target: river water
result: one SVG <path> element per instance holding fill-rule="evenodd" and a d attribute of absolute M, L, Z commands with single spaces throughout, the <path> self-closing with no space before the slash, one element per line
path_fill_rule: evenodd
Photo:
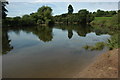
<path fill-rule="evenodd" d="M 102 50 L 95 50 L 93 51 L 84 49 L 83 47 L 86 45 L 95 45 L 95 43 L 100 42 L 107 42 L 107 39 L 111 38 L 109 37 L 111 36 L 107 34 L 97 33 L 89 26 L 85 27 L 87 26 L 72 25 L 70 26 L 60 25 L 55 25 L 54 27 L 40 26 L 35 27 L 31 27 L 9 28 L 3 29 L 3 55 L 2 59 L 3 65 L 3 77 L 6 78 L 71 78 L 76 74 L 77 74 L 86 67 L 93 61 L 94 61 L 94 58 L 108 50 L 106 47 Z"/>

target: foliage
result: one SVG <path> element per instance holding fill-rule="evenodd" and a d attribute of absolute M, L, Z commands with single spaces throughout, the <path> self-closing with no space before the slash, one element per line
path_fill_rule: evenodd
<path fill-rule="evenodd" d="M 50 7 L 46 6 L 41 6 L 43 7 L 39 8 L 37 13 L 39 18 L 38 19 L 37 23 L 39 24 L 43 23 L 41 24 L 49 24 L 53 22 L 52 13 L 52 9 Z"/>
<path fill-rule="evenodd" d="M 31 19 L 31 16 L 27 15 L 24 15 L 21 19 L 22 26 L 26 26 L 35 25 L 35 21 L 32 17 Z"/>
<path fill-rule="evenodd" d="M 108 49 L 111 50 L 115 48 L 119 48 L 120 47 L 118 41 L 119 43 L 118 34 L 114 34 L 111 38 L 112 39 L 108 39 L 108 44 L 106 45 L 110 48 Z"/>
<path fill-rule="evenodd" d="M 72 5 L 69 5 L 68 8 L 68 14 L 72 14 L 74 10 L 73 9 Z"/>
<path fill-rule="evenodd" d="M 39 24 L 37 25 L 46 24 L 48 25 L 53 24 L 52 9 L 50 7 L 46 6 L 41 6 L 43 7 L 39 8 L 37 12 L 33 13 L 32 13 L 29 15 L 23 15 L 22 17 L 16 16 L 18 17 L 15 17 L 11 18 L 13 17 L 8 17 L 4 20 L 3 21 L 3 26 L 33 26 Z"/>
<path fill-rule="evenodd" d="M 74 10 L 71 4 L 70 6 L 69 4 L 68 9 L 68 13 L 60 14 L 62 15 L 57 15 L 53 17 L 52 14 L 52 10 L 51 8 L 47 6 L 43 6 L 38 9 L 37 12 L 33 13 L 32 13 L 29 15 L 24 15 L 21 17 L 8 17 L 4 20 L 3 21 L 3 26 L 27 26 L 42 25 L 50 25 L 55 23 L 53 22 L 57 23 L 72 24 L 88 24 L 90 23 L 94 25 L 95 23 L 95 25 L 106 26 L 110 27 L 114 25 L 117 29 L 117 25 L 116 25 L 118 22 L 116 20 L 118 16 L 116 15 L 119 11 L 118 12 L 114 11 L 109 11 L 97 10 L 97 12 L 92 12 L 94 13 L 87 11 L 89 10 L 83 9 L 78 11 L 78 13 L 73 13 Z M 3 10 L 3 15 L 5 15 L 4 17 L 8 14 L 4 13 L 8 11 L 5 9 L 5 5 L 8 4 L 7 2 L 5 3 L 3 3 L 3 7 L 2 7 L 4 11 Z M 102 18 L 106 18 L 102 16 L 113 16 L 114 14 L 114 17 L 110 20 L 109 18 L 107 21 L 107 17 L 106 19 L 102 19 Z M 98 18 L 102 17 L 101 16 L 103 17 L 100 19 L 96 19 Z M 95 16 L 100 16 L 96 18 L 95 17 Z"/>
<path fill-rule="evenodd" d="M 30 16 L 37 24 L 38 18 L 38 13 L 36 11 L 35 13 L 31 13 Z"/>
<path fill-rule="evenodd" d="M 112 17 L 96 17 L 94 21 L 91 22 L 91 25 L 96 26 L 102 27 L 109 28 L 113 30 L 113 29 L 117 30 L 118 28 L 118 26 L 120 22 L 117 22 L 120 20 L 118 20 L 120 16 L 118 16 L 120 13 L 117 14 Z"/>
<path fill-rule="evenodd" d="M 68 23 L 75 24 L 85 24 L 90 23 L 93 19 L 94 21 L 94 17 L 93 14 L 86 10 L 87 9 L 82 9 L 81 11 L 80 9 L 78 13 L 69 14 L 65 13 L 67 14 L 58 15 L 54 17 L 54 21 L 58 23 L 63 23 L 70 24 Z"/>
<path fill-rule="evenodd" d="M 96 17 L 94 21 L 92 23 L 91 21 L 92 27 L 93 25 L 95 29 L 98 28 L 97 31 L 99 30 L 99 31 L 103 32 L 105 30 L 106 33 L 111 35 L 111 39 L 108 40 L 107 47 L 111 50 L 115 48 L 119 48 L 120 47 L 119 43 L 118 39 L 119 41 L 118 37 L 119 39 L 118 35 L 119 36 L 118 34 L 120 33 L 119 31 L 120 19 L 119 21 L 120 15 L 119 17 L 120 13 L 115 14 L 117 15 L 113 15 L 113 17 L 103 17 L 99 18 L 101 17 Z"/>
<path fill-rule="evenodd" d="M 94 21 L 94 16 L 88 11 L 85 9 L 83 9 L 78 12 L 78 16 L 80 20 L 78 21 L 81 23 L 90 23 L 93 19 Z"/>
<path fill-rule="evenodd" d="M 8 4 L 10 4 L 6 1 L 4 2 L 2 2 L 2 19 L 5 19 L 7 15 L 6 11 L 7 12 L 9 11 L 4 7 Z"/>
<path fill-rule="evenodd" d="M 93 12 L 94 16 L 97 17 L 111 17 L 116 14 L 118 13 L 115 11 L 105 11 L 98 9 L 97 12 Z"/>

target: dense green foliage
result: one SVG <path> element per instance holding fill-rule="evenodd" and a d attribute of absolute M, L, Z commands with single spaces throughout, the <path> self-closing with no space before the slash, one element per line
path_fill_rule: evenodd
<path fill-rule="evenodd" d="M 52 9 L 51 8 L 47 6 L 42 6 L 44 7 L 39 8 L 37 13 L 38 15 L 38 19 L 37 24 L 51 24 L 53 22 L 52 15 Z"/>
<path fill-rule="evenodd" d="M 73 9 L 72 5 L 69 5 L 68 8 L 68 14 L 72 14 L 74 10 Z"/>
<path fill-rule="evenodd" d="M 117 19 L 120 19 L 120 15 L 119 17 L 120 13 L 119 13 L 115 15 L 114 15 L 111 17 L 96 17 L 94 21 L 91 22 L 91 25 L 96 26 L 102 27 L 106 27 L 112 29 L 118 29 L 118 25 L 120 25 L 120 21 Z"/>
<path fill-rule="evenodd" d="M 8 12 L 6 8 L 4 7 L 9 3 L 6 1 L 4 2 L 2 2 L 2 19 L 5 19 L 7 15 L 6 11 L 7 12 Z"/>
<path fill-rule="evenodd" d="M 53 22 L 52 11 L 52 9 L 50 7 L 46 6 L 42 6 L 41 9 L 40 7 L 36 13 L 32 13 L 29 15 L 24 15 L 21 17 L 17 16 L 17 17 L 10 18 L 12 17 L 8 17 L 4 20 L 3 21 L 3 26 L 33 26 L 38 24 L 39 25 L 43 25 L 44 24 L 48 25 L 53 24 L 54 20 Z"/>
<path fill-rule="evenodd" d="M 60 15 L 55 16 L 54 19 L 56 23 L 63 23 L 70 24 L 68 23 L 75 24 L 82 24 L 86 23 L 84 24 L 89 23 L 94 20 L 94 18 L 93 14 L 86 10 L 87 9 L 81 9 L 83 10 L 79 10 L 78 13 L 68 14 L 68 13 Z"/>
<path fill-rule="evenodd" d="M 22 17 L 16 16 L 18 17 L 8 17 L 4 20 L 3 21 L 3 26 L 27 26 L 42 25 L 50 25 L 56 23 L 72 24 L 88 24 L 92 22 L 92 24 L 97 24 L 97 22 L 102 26 L 107 21 L 105 20 L 101 20 L 100 22 L 100 19 L 96 20 L 95 17 L 95 16 L 99 17 L 108 16 L 106 17 L 115 15 L 118 13 L 115 11 L 109 11 L 97 10 L 97 12 L 92 12 L 94 13 L 87 11 L 89 10 L 83 9 L 78 11 L 78 13 L 73 13 L 74 10 L 71 4 L 70 6 L 69 4 L 68 9 L 68 13 L 65 13 L 60 15 L 52 16 L 52 10 L 51 8 L 47 6 L 43 6 L 36 11 L 38 12 L 32 13 L 29 15 L 23 15 Z M 8 3 L 6 2 L 7 3 L 3 3 L 3 9 L 4 10 L 3 13 L 5 18 L 6 14 L 5 12 L 8 10 L 5 9 L 5 5 Z M 112 22 L 111 20 L 111 24 L 107 24 L 107 25 L 111 26 L 113 22 L 114 25 L 115 24 L 113 20 Z M 95 22 L 93 21 L 95 18 Z"/>
<path fill-rule="evenodd" d="M 114 36 L 113 34 L 110 40 L 109 38 L 107 45 L 109 48 L 109 50 L 111 50 L 115 48 L 120 48 L 119 39 L 118 40 L 119 36 L 118 38 L 119 35 L 118 34 L 114 34 Z"/>
<path fill-rule="evenodd" d="M 119 32 L 120 28 L 119 27 L 120 23 L 120 19 L 119 21 L 120 17 L 119 15 L 120 15 L 119 11 L 117 14 L 112 16 L 113 17 L 96 17 L 94 21 L 91 22 L 91 25 L 94 26 L 94 31 L 97 33 L 101 33 L 110 34 L 111 35 L 111 39 L 109 39 L 107 44 L 106 44 L 109 49 L 111 50 L 115 48 L 120 48 L 119 39 L 118 40 L 119 36 L 118 38 L 120 31 Z"/>
<path fill-rule="evenodd" d="M 96 11 L 98 12 L 93 12 L 94 16 L 97 17 L 111 17 L 116 14 L 118 13 L 115 11 L 104 11 L 99 9 L 99 10 Z"/>

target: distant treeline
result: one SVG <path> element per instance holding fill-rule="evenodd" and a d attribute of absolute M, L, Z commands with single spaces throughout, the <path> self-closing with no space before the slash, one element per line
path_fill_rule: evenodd
<path fill-rule="evenodd" d="M 32 13 L 29 15 L 23 15 L 22 17 L 16 16 L 18 17 L 7 17 L 4 19 L 3 20 L 3 26 L 29 26 L 40 25 L 45 24 L 49 25 L 54 23 L 52 13 L 52 9 L 50 7 L 46 6 L 41 6 L 43 7 L 39 8 L 37 12 L 33 13 Z"/>
<path fill-rule="evenodd" d="M 88 9 L 81 9 L 83 10 L 79 10 L 78 13 L 74 13 L 70 14 L 66 13 L 67 14 L 58 15 L 54 17 L 54 21 L 57 23 L 74 23 L 78 24 L 85 23 L 89 23 L 93 21 L 95 17 L 111 17 L 117 14 L 119 12 L 117 11 L 109 11 L 97 10 L 97 12 L 90 12 L 86 10 Z"/>
<path fill-rule="evenodd" d="M 96 17 L 111 17 L 119 12 L 115 11 L 104 11 L 99 9 L 99 10 L 96 11 L 98 12 L 93 12 L 93 15 Z"/>
<path fill-rule="evenodd" d="M 85 9 L 81 9 L 83 10 L 79 10 L 78 13 L 72 13 L 70 14 L 68 13 L 60 15 L 54 16 L 54 21 L 57 23 L 61 23 L 74 24 L 80 24 L 89 23 L 94 20 L 94 15 L 90 12 Z"/>
<path fill-rule="evenodd" d="M 118 13 L 116 12 L 118 11 L 109 11 L 97 10 L 97 12 L 89 12 L 88 10 L 84 9 L 78 11 L 78 13 L 73 13 L 74 10 L 71 4 L 70 6 L 69 4 L 68 9 L 68 13 L 60 14 L 62 15 L 52 16 L 52 11 L 51 7 L 45 6 L 43 6 L 36 11 L 38 12 L 32 13 L 29 15 L 23 15 L 22 17 L 16 16 L 18 17 L 6 17 L 7 13 L 6 15 L 7 10 L 3 7 L 5 7 L 5 4 L 9 4 L 7 3 L 3 3 L 3 6 L 1 6 L 5 9 L 1 9 L 4 11 L 2 11 L 4 15 L 2 16 L 3 18 L 3 26 L 27 26 L 42 25 L 51 25 L 55 23 L 59 23 L 74 24 L 88 24 L 93 21 L 95 17 L 110 17 Z"/>

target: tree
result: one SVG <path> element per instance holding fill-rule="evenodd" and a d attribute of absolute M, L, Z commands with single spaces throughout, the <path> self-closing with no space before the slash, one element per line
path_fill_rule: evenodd
<path fill-rule="evenodd" d="M 96 17 L 101 17 L 105 15 L 105 12 L 104 11 L 99 9 L 98 11 L 97 9 Z"/>
<path fill-rule="evenodd" d="M 88 23 L 89 23 L 93 21 L 94 19 L 94 15 L 91 13 L 90 12 L 87 16 L 87 20 L 86 18 L 87 22 Z"/>
<path fill-rule="evenodd" d="M 72 14 L 74 10 L 73 9 L 72 5 L 69 5 L 68 8 L 68 14 Z"/>
<path fill-rule="evenodd" d="M 43 7 L 39 8 L 37 13 L 38 15 L 38 19 L 39 21 L 36 22 L 42 23 L 44 23 L 45 25 L 45 23 L 49 24 L 53 22 L 52 11 L 52 9 L 50 7 L 46 6 L 41 6 Z M 41 20 L 39 20 L 39 19 L 40 19 Z M 40 22 L 40 21 L 41 21 L 42 22 Z"/>
<path fill-rule="evenodd" d="M 112 16 L 118 13 L 115 11 L 109 11 L 109 14 Z"/>
<path fill-rule="evenodd" d="M 38 16 L 37 12 L 35 13 L 31 13 L 30 16 L 33 20 L 34 18 L 34 20 L 37 24 Z"/>
<path fill-rule="evenodd" d="M 9 11 L 4 7 L 8 4 L 10 4 L 6 1 L 4 2 L 2 2 L 2 18 L 5 19 L 7 15 L 6 11 L 7 12 Z"/>
<path fill-rule="evenodd" d="M 68 30 L 68 38 L 71 39 L 73 35 L 73 34 L 72 30 Z"/>
<path fill-rule="evenodd" d="M 35 20 L 28 15 L 24 15 L 21 20 L 22 20 L 22 25 L 25 26 L 31 26 L 36 25 L 36 24 Z"/>
<path fill-rule="evenodd" d="M 8 29 L 7 31 L 4 27 L 2 30 L 3 30 L 2 35 L 2 54 L 6 54 L 13 49 L 13 45 L 12 47 L 10 43 L 12 42 L 11 41 L 9 38 L 8 33 Z"/>
<path fill-rule="evenodd" d="M 82 23 L 87 23 L 87 16 L 89 13 L 90 12 L 85 9 L 83 9 L 78 12 L 79 22 Z"/>

